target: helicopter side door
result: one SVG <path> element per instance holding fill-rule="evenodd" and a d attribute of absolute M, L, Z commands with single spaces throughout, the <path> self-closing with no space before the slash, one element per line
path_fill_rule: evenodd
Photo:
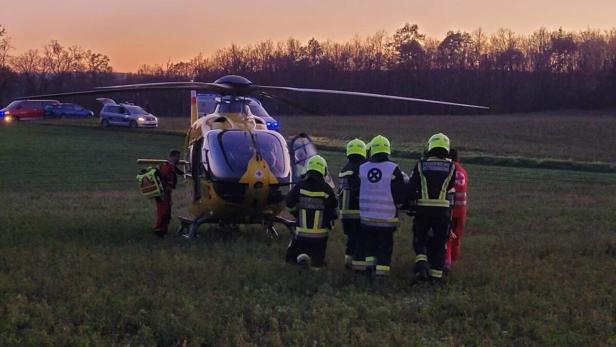
<path fill-rule="evenodd" d="M 301 133 L 292 139 L 289 145 L 289 149 L 292 165 L 292 182 L 295 183 L 300 181 L 306 173 L 308 160 L 313 156 L 318 154 L 318 152 L 315 145 L 309 136 L 305 133 Z M 334 182 L 331 177 L 329 172 L 329 170 L 325 176 L 325 181 L 334 189 Z"/>

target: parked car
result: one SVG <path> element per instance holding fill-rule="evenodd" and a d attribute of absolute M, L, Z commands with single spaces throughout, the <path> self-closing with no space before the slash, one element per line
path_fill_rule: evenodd
<path fill-rule="evenodd" d="M 56 105 L 51 105 L 45 110 L 45 114 L 47 117 L 64 118 L 89 118 L 94 117 L 94 112 L 81 106 L 77 104 L 69 103 L 64 103 Z"/>
<path fill-rule="evenodd" d="M 116 126 L 123 126 L 132 128 L 145 127 L 158 127 L 158 118 L 138 106 L 131 103 L 122 103 L 118 104 L 114 100 L 106 98 L 99 98 L 97 100 L 104 104 L 100 112 L 100 122 L 103 127 Z"/>
<path fill-rule="evenodd" d="M 45 114 L 45 108 L 48 108 L 54 105 L 58 105 L 61 103 L 56 100 L 17 100 L 12 102 L 6 107 L 0 110 L 0 118 L 4 118 L 5 121 L 16 120 L 29 120 L 42 119 Z"/>

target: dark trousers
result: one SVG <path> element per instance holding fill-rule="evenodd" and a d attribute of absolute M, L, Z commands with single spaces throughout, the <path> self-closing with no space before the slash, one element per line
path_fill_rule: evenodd
<path fill-rule="evenodd" d="M 299 236 L 295 236 L 291 241 L 288 247 L 286 255 L 286 262 L 291 262 L 295 263 L 299 254 L 307 254 L 311 259 L 311 266 L 320 267 L 324 265 L 325 256 L 328 238 L 327 237 L 321 238 L 308 238 Z"/>
<path fill-rule="evenodd" d="M 352 256 L 354 255 L 357 244 L 359 238 L 360 228 L 360 219 L 342 219 L 342 222 L 344 233 L 347 237 L 346 247 L 345 251 L 345 255 Z"/>
<path fill-rule="evenodd" d="M 361 224 L 359 236 L 354 256 L 354 261 L 365 261 L 370 268 L 375 266 L 378 268 L 383 268 L 384 272 L 389 271 L 393 249 L 393 236 L 396 229 L 395 227 L 377 227 Z"/>
<path fill-rule="evenodd" d="M 171 220 L 172 204 L 172 199 L 170 193 L 164 193 L 163 195 L 155 199 L 156 201 L 156 212 L 155 229 L 159 230 L 160 232 L 165 233 L 168 231 L 168 226 Z"/>
<path fill-rule="evenodd" d="M 430 272 L 430 276 L 440 278 L 444 267 L 445 257 L 445 248 L 449 232 L 449 214 L 445 213 L 440 213 L 436 214 L 417 214 L 414 220 L 413 225 L 414 236 L 413 239 L 413 246 L 418 259 L 417 264 L 425 260 L 429 264 Z M 427 258 L 423 260 L 422 256 Z"/>

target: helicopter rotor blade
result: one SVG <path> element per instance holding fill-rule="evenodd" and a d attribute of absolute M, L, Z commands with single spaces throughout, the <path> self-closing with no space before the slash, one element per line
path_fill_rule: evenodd
<path fill-rule="evenodd" d="M 475 105 L 458 103 L 427 99 L 415 98 L 381 94 L 358 92 L 323 89 L 301 88 L 290 87 L 268 86 L 252 85 L 251 87 L 255 90 L 284 91 L 306 93 L 329 94 L 337 95 L 354 96 L 378 98 L 385 99 L 394 100 L 409 101 L 427 103 L 451 106 L 471 108 L 488 110 L 490 107 Z"/>
<path fill-rule="evenodd" d="M 270 99 L 276 102 L 282 103 L 292 107 L 300 111 L 305 112 L 308 114 L 323 116 L 325 115 L 324 113 L 314 109 L 305 106 L 280 95 L 273 95 L 267 92 L 263 91 L 259 91 L 254 93 L 255 95 Z"/>
<path fill-rule="evenodd" d="M 71 92 L 66 92 L 38 95 L 20 97 L 16 100 L 30 99 L 57 98 L 75 96 L 96 95 L 114 93 L 148 91 L 171 90 L 191 90 L 212 91 L 222 93 L 230 93 L 234 92 L 235 88 L 229 85 L 213 83 L 193 82 L 162 82 L 158 83 L 148 83 L 110 86 L 98 87 L 91 90 Z"/>

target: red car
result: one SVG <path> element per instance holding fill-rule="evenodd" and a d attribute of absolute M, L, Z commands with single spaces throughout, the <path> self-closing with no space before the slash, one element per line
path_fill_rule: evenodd
<path fill-rule="evenodd" d="M 58 105 L 61 103 L 56 100 L 17 100 L 12 102 L 6 107 L 0 110 L 0 118 L 4 118 L 5 121 L 18 120 L 27 120 L 42 119 L 45 113 L 45 109 L 49 108 L 53 105 Z"/>

